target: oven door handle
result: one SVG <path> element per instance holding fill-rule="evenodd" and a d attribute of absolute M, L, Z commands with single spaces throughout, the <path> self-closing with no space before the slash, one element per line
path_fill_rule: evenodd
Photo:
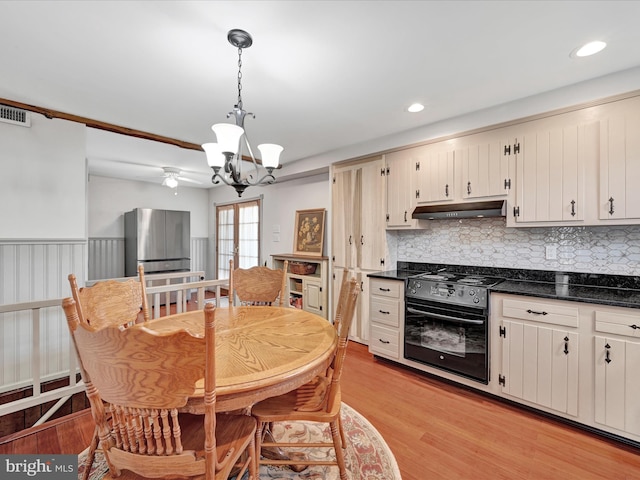
<path fill-rule="evenodd" d="M 483 320 L 475 320 L 463 319 L 456 317 L 433 313 L 415 309 L 410 307 L 407 307 L 408 312 L 414 314 L 418 314 L 425 315 L 436 318 L 444 320 L 449 320 L 457 322 L 464 323 L 480 325 L 486 322 Z"/>

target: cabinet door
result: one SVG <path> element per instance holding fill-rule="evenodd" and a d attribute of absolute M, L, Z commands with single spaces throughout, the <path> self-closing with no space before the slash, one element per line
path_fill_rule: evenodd
<path fill-rule="evenodd" d="M 451 201 L 455 199 L 454 176 L 454 151 L 450 149 L 444 149 L 440 146 L 431 146 L 427 147 L 421 147 L 421 152 L 414 158 L 415 172 L 418 184 L 416 195 L 417 199 L 417 203 L 427 203 L 434 202 Z"/>
<path fill-rule="evenodd" d="M 460 155 L 462 162 L 462 198 L 475 198 L 493 196 L 504 196 L 508 194 L 510 186 L 509 163 L 509 157 L 505 155 L 499 139 L 486 138 L 456 151 L 456 155 Z"/>
<path fill-rule="evenodd" d="M 395 152 L 386 155 L 387 191 L 387 215 L 386 222 L 387 228 L 410 228 L 414 226 L 415 222 L 411 217 L 415 205 L 412 197 L 414 190 L 413 174 L 411 161 L 410 154 L 407 150 Z"/>
<path fill-rule="evenodd" d="M 358 274 L 358 278 L 360 286 L 360 291 L 357 304 L 356 313 L 354 320 L 355 327 L 352 325 L 351 331 L 353 339 L 361 343 L 368 344 L 370 336 L 369 296 L 370 279 L 367 275 L 372 272 L 363 271 Z"/>
<path fill-rule="evenodd" d="M 595 421 L 619 430 L 640 435 L 640 404 L 638 400 L 640 396 L 640 384 L 637 373 L 640 368 L 640 343 L 599 336 L 595 336 Z"/>
<path fill-rule="evenodd" d="M 578 333 L 505 320 L 503 324 L 506 333 L 502 345 L 502 374 L 504 378 L 502 392 L 564 413 L 577 416 L 578 412 Z"/>
<path fill-rule="evenodd" d="M 304 298 L 303 306 L 304 310 L 323 316 L 324 304 L 323 306 L 322 287 L 321 283 L 310 281 L 305 279 L 303 280 Z"/>
<path fill-rule="evenodd" d="M 357 241 L 359 256 L 358 266 L 363 269 L 376 270 L 383 269 L 385 265 L 386 249 L 386 236 L 384 232 L 385 227 L 386 199 L 384 194 L 386 187 L 386 175 L 384 175 L 384 159 L 366 164 L 361 167 L 360 184 L 358 189 L 360 193 L 360 212 L 359 216 L 360 232 L 360 237 Z"/>
<path fill-rule="evenodd" d="M 350 267 L 355 258 L 354 251 L 353 210 L 353 174 L 352 170 L 334 171 L 332 189 L 332 258 L 334 265 Z"/>
<path fill-rule="evenodd" d="M 600 148 L 600 180 L 599 219 L 640 219 L 640 114 L 637 101 L 623 112 L 604 119 L 601 123 Z"/>
<path fill-rule="evenodd" d="M 516 223 L 555 222 L 569 222 L 584 220 L 583 178 L 584 168 L 582 151 L 589 145 L 588 138 L 593 137 L 598 124 L 576 125 L 525 134 L 520 142 L 520 154 L 516 156 L 517 179 L 516 184 Z"/>

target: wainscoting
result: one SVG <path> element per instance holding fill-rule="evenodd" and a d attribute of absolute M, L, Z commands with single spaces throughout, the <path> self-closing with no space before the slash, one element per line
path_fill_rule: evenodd
<path fill-rule="evenodd" d="M 0 241 L 0 305 L 59 298 L 71 295 L 67 278 L 69 273 L 73 273 L 79 278 L 86 278 L 87 244 L 85 240 L 62 240 L 36 241 Z M 25 311 L 0 314 L 0 354 L 2 361 L 0 368 L 0 391 L 8 391 L 20 388 L 30 383 L 32 369 L 31 362 L 33 346 L 30 341 L 32 325 L 31 311 Z M 42 308 L 40 315 L 40 371 L 43 379 L 54 379 L 67 375 L 69 360 L 69 335 L 62 309 L 58 307 Z M 27 339 L 23 343 L 19 339 Z"/>
<path fill-rule="evenodd" d="M 124 277 L 125 253 L 125 245 L 124 238 L 103 238 L 95 237 L 89 239 L 88 280 L 93 280 Z M 207 271 L 208 249 L 208 237 L 201 238 L 191 238 L 191 271 Z"/>

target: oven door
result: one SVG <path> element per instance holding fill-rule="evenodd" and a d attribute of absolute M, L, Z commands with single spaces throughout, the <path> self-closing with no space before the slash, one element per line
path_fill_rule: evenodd
<path fill-rule="evenodd" d="M 410 298 L 406 298 L 404 350 L 405 358 L 416 361 L 466 377 L 487 384 L 489 379 L 488 370 L 488 328 L 487 313 L 485 309 L 470 308 Z"/>

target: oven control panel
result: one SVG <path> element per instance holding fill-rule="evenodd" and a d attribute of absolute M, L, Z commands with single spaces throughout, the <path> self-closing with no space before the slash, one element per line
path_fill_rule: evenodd
<path fill-rule="evenodd" d="M 407 296 L 410 297 L 455 304 L 482 308 L 486 308 L 487 304 L 487 289 L 483 287 L 465 285 L 441 282 L 435 282 L 418 279 L 410 279 L 408 283 Z"/>

